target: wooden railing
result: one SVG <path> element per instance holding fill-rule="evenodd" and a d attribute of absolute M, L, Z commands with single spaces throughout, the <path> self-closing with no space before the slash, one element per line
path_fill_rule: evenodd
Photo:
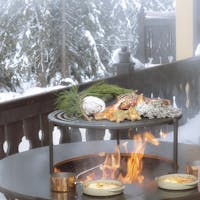
<path fill-rule="evenodd" d="M 176 46 L 175 27 L 175 13 L 169 13 L 166 15 L 159 12 L 157 13 L 151 13 L 149 12 L 145 13 L 143 9 L 139 15 L 138 32 L 139 40 L 139 44 L 137 50 L 136 57 L 144 63 L 148 63 L 151 62 L 155 64 L 164 64 L 169 63 L 176 60 L 176 49 L 175 44 Z"/>
<path fill-rule="evenodd" d="M 181 124 L 186 124 L 187 120 L 195 116 L 200 110 L 200 57 L 194 57 L 192 58 L 175 62 L 173 63 L 159 66 L 143 71 L 137 72 L 136 76 L 132 83 L 134 87 L 138 89 L 139 91 L 144 93 L 145 95 L 150 96 L 153 94 L 154 97 L 158 97 L 170 99 L 171 101 L 175 100 L 176 105 L 181 108 L 183 112 L 183 116 L 181 120 Z"/>
<path fill-rule="evenodd" d="M 14 153 L 18 153 L 18 149 L 24 135 L 30 143 L 30 148 L 35 148 L 44 146 L 48 145 L 49 141 L 49 133 L 48 114 L 56 109 L 55 105 L 57 94 L 63 90 L 69 89 L 69 86 L 61 89 L 43 93 L 5 102 L 0 104 L 0 158 L 3 158 Z M 69 132 L 69 130 L 61 129 L 62 136 L 59 142 L 62 143 L 67 142 L 71 142 L 71 138 L 64 132 Z M 88 82 L 79 86 L 80 91 L 81 90 L 94 82 Z M 118 77 L 108 79 L 108 82 L 112 82 L 115 83 L 120 78 Z M 70 130 L 70 133 L 74 131 L 79 131 L 77 130 Z M 122 85 L 126 86 L 125 81 Z M 6 146 L 8 148 L 3 148 Z"/>
<path fill-rule="evenodd" d="M 193 58 L 173 63 L 143 70 L 109 78 L 105 80 L 106 82 L 120 85 L 126 87 L 136 89 L 140 92 L 144 93 L 145 96 L 151 96 L 171 99 L 173 102 L 173 97 L 177 98 L 175 104 L 183 110 L 183 117 L 181 120 L 181 124 L 186 123 L 188 118 L 191 118 L 200 111 L 200 80 L 199 76 L 200 72 L 200 58 L 198 57 Z M 47 116 L 51 111 L 55 110 L 55 102 L 56 96 L 62 89 L 22 98 L 6 102 L 0 104 L 0 158 L 3 158 L 7 156 L 18 152 L 18 148 L 23 136 L 25 136 L 30 142 L 31 148 L 35 148 L 48 145 L 49 139 L 49 129 Z M 71 142 L 67 136 L 62 136 L 60 143 L 67 142 Z M 81 90 L 93 83 L 92 81 L 79 86 L 80 91 Z M 6 153 L 3 147 L 7 143 L 8 147 Z M 117 67 L 123 67 L 123 64 L 122 64 Z M 66 132 L 70 130 L 60 130 Z M 67 87 L 63 89 L 68 89 Z"/>
<path fill-rule="evenodd" d="M 10 101 L 0 104 L 0 142 L 1 140 L 0 147 L 1 148 L 0 155 L 1 159 L 7 155 L 10 155 L 18 152 L 18 147 L 20 143 L 23 136 L 25 136 L 30 142 L 32 148 L 43 146 L 48 144 L 48 127 L 47 114 L 53 110 L 54 110 L 55 91 L 51 92 L 41 94 Z M 4 152 L 3 147 L 3 143 L 4 145 L 6 141 L 7 145 L 7 152 Z M 39 130 L 42 134 L 42 139 L 39 139 Z"/>

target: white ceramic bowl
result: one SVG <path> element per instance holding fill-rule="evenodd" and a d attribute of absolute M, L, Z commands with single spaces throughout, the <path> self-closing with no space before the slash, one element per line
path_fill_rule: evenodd
<path fill-rule="evenodd" d="M 120 194 L 122 193 L 125 187 L 126 186 L 119 181 L 115 180 L 110 180 L 98 179 L 100 180 L 89 181 L 85 181 L 83 184 L 83 193 L 88 195 L 95 196 L 111 196 L 115 195 Z"/>
<path fill-rule="evenodd" d="M 195 188 L 197 185 L 197 184 L 199 181 L 196 176 L 195 176 L 188 174 L 182 174 L 176 173 L 178 174 L 171 174 L 165 175 L 158 177 L 155 178 L 156 182 L 157 180 L 158 187 L 163 188 L 161 189 L 174 190 L 183 190 Z"/>

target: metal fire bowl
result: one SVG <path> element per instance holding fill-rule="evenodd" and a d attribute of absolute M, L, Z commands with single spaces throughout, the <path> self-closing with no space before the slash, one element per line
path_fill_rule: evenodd
<path fill-rule="evenodd" d="M 173 173 L 173 161 L 162 157 L 153 155 L 145 154 L 143 160 L 143 169 L 142 174 L 145 178 L 142 184 L 134 183 L 129 184 L 125 184 L 125 189 L 123 193 L 112 197 L 104 197 L 104 200 L 124 200 L 129 199 L 134 196 L 134 199 L 138 200 L 142 199 L 153 200 L 158 200 L 168 198 L 177 198 L 190 195 L 196 190 L 177 191 L 173 191 L 165 190 L 158 188 L 157 182 L 155 181 L 155 177 L 167 174 Z M 55 164 L 54 168 L 63 172 L 72 172 L 77 174 L 100 164 L 104 161 L 105 157 L 101 157 L 95 153 L 90 155 L 85 155 L 62 161 Z M 81 185 L 82 184 L 78 184 L 76 190 L 77 190 L 77 194 L 81 199 L 86 200 L 92 200 L 96 198 L 83 194 L 83 189 Z M 87 175 L 91 174 L 93 172 L 98 175 L 96 178 L 100 178 L 101 172 L 98 168 L 94 168 L 94 170 L 84 174 L 79 177 L 79 181 L 84 181 Z M 126 161 L 130 155 L 130 153 L 121 153 L 121 160 Z M 126 171 L 126 164 L 120 170 L 124 175 Z"/>
<path fill-rule="evenodd" d="M 87 178 L 85 177 L 90 174 L 96 172 L 94 173 L 98 176 L 95 178 L 100 179 L 101 177 L 101 171 L 100 169 L 95 167 L 93 170 L 87 171 L 87 170 L 92 168 L 95 166 L 102 164 L 105 159 L 105 156 L 101 156 L 96 154 L 92 154 L 88 155 L 85 155 L 62 161 L 54 165 L 54 169 L 57 171 L 58 170 L 62 172 L 70 172 L 78 174 L 83 172 L 83 170 L 87 172 L 80 176 L 78 181 L 83 181 Z M 154 180 L 155 177 L 168 173 L 172 173 L 174 169 L 173 168 L 173 161 L 159 156 L 145 154 L 143 160 L 143 169 L 142 173 L 145 177 L 145 180 L 148 181 Z M 119 173 L 126 174 L 126 165 L 127 161 L 130 156 L 130 153 L 121 153 L 121 167 L 119 171 Z"/>

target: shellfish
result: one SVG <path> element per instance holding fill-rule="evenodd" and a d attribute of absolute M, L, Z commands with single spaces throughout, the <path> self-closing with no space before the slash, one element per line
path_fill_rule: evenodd
<path fill-rule="evenodd" d="M 101 99 L 97 97 L 93 96 L 85 96 L 87 97 L 83 98 L 82 103 L 81 105 L 83 110 L 85 114 L 89 116 L 94 114 L 100 112 L 104 111 L 105 107 L 106 107 L 105 102 Z"/>

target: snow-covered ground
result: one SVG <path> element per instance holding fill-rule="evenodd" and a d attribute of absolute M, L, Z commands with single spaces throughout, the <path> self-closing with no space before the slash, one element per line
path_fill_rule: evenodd
<path fill-rule="evenodd" d="M 0 103 L 10 100 L 11 100 L 19 98 L 28 96 L 41 93 L 44 92 L 45 92 L 58 89 L 63 87 L 65 86 L 54 86 L 56 87 L 42 88 L 38 87 L 30 88 L 26 90 L 22 93 L 12 92 L 1 92 L 0 95 Z"/>
<path fill-rule="evenodd" d="M 0 103 L 3 102 L 10 100 L 19 98 L 29 96 L 36 94 L 38 94 L 44 92 L 50 91 L 58 89 L 65 87 L 66 86 L 61 85 L 48 87 L 41 88 L 43 87 L 38 87 L 34 85 L 30 82 L 26 82 L 28 83 L 22 83 L 22 88 L 19 89 L 15 92 L 8 92 L 4 90 L 0 91 Z M 75 82 L 70 78 L 66 78 L 61 80 L 62 83 L 69 86 L 78 84 Z"/>

